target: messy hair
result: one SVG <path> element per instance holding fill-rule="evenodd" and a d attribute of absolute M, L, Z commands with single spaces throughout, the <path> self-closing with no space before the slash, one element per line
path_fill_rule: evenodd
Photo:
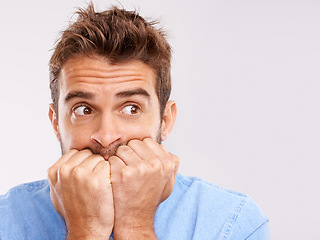
<path fill-rule="evenodd" d="M 171 91 L 171 77 L 170 73 L 171 65 L 171 48 L 165 37 L 166 35 L 162 29 L 155 26 L 159 23 L 152 21 L 148 21 L 143 18 L 135 11 L 128 11 L 114 6 L 109 10 L 101 12 L 96 12 L 91 2 L 85 10 L 81 8 L 76 12 L 77 18 L 67 29 L 63 31 L 55 46 L 54 51 L 49 63 L 51 96 L 57 115 L 58 113 L 59 83 L 59 77 L 61 70 L 64 65 L 70 58 L 78 56 L 99 56 L 106 60 L 111 64 L 117 64 L 135 60 L 141 61 L 151 67 L 155 73 L 156 77 L 156 82 L 155 86 L 157 95 L 160 103 L 160 115 L 162 120 L 163 113 Z"/>

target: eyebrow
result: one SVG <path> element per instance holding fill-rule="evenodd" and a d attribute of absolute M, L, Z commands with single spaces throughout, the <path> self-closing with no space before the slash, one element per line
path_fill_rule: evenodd
<path fill-rule="evenodd" d="M 149 100 L 150 98 L 150 94 L 145 90 L 141 88 L 136 88 L 138 89 L 129 90 L 118 92 L 115 96 L 119 98 L 123 98 L 130 97 L 136 95 L 141 95 L 147 97 Z M 92 99 L 94 98 L 94 94 L 89 92 L 77 91 L 73 91 L 75 92 L 69 92 L 64 99 L 65 103 L 69 102 L 71 99 L 78 98 L 88 99 Z"/>
<path fill-rule="evenodd" d="M 150 98 L 150 94 L 145 90 L 141 88 L 137 88 L 137 89 L 130 90 L 118 92 L 115 96 L 119 98 L 123 98 L 130 97 L 136 95 L 141 95 L 147 97 L 149 100 Z"/>
<path fill-rule="evenodd" d="M 76 98 L 91 99 L 94 98 L 94 94 L 88 92 L 76 91 L 74 92 L 69 92 L 66 96 L 64 100 L 65 102 L 66 103 L 71 100 L 71 99 Z"/>

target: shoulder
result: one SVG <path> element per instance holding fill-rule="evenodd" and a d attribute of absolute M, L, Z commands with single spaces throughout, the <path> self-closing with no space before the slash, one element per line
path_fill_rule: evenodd
<path fill-rule="evenodd" d="M 28 215 L 36 208 L 38 209 L 43 207 L 47 207 L 51 205 L 49 183 L 45 180 L 38 181 L 27 183 L 22 184 L 10 189 L 5 195 L 0 195 L 0 218 L 5 214 L 10 218 L 16 218 L 15 213 L 23 214 Z"/>
<path fill-rule="evenodd" d="M 194 228 L 193 236 L 198 236 L 194 239 L 244 239 L 268 222 L 267 218 L 263 213 L 260 208 L 251 197 L 245 194 L 223 188 L 205 181 L 203 179 L 195 177 L 188 177 L 178 174 L 176 180 L 174 190 L 169 198 L 160 206 L 159 215 L 167 215 L 167 219 L 163 219 L 164 222 L 172 218 L 172 222 L 178 221 L 173 218 L 183 219 L 183 223 L 193 230 Z M 237 236 L 236 238 L 231 238 L 232 235 Z M 187 231 L 185 228 L 183 231 Z"/>
<path fill-rule="evenodd" d="M 215 206 L 224 207 L 222 206 L 228 207 L 234 205 L 243 206 L 252 199 L 248 195 L 238 192 L 220 187 L 220 186 L 210 183 L 200 178 L 196 177 L 188 177 L 178 174 L 176 181 L 176 189 L 180 194 L 187 195 L 192 198 L 197 198 L 198 200 L 202 199 L 206 201 L 202 202 L 208 204 L 214 204 Z"/>
<path fill-rule="evenodd" d="M 0 195 L 0 206 L 5 205 L 3 204 L 8 204 L 15 200 L 22 199 L 25 197 L 28 198 L 33 197 L 42 193 L 43 194 L 45 195 L 49 190 L 49 185 L 47 180 L 38 180 L 40 181 L 36 181 L 22 184 L 12 188 L 4 195 Z"/>
<path fill-rule="evenodd" d="M 231 216 L 230 219 L 230 223 L 235 222 L 241 222 L 246 221 L 247 223 L 251 222 L 252 224 L 256 225 L 257 222 L 263 223 L 268 219 L 264 214 L 261 209 L 253 199 L 253 198 L 243 193 L 223 188 L 217 185 L 208 182 L 200 178 L 194 177 L 186 177 L 178 174 L 177 180 L 182 186 L 185 190 L 185 194 L 189 194 L 200 201 L 205 205 L 207 205 L 212 209 L 216 209 L 220 211 L 230 211 Z"/>
<path fill-rule="evenodd" d="M 5 195 L 1 195 L 1 197 L 3 197 L 13 192 L 25 191 L 24 190 L 31 192 L 29 191 L 32 191 L 37 190 L 42 188 L 48 186 L 48 181 L 46 179 L 42 179 L 44 180 L 41 180 L 25 183 L 18 185 L 8 190 L 8 191 Z"/>
<path fill-rule="evenodd" d="M 50 236 L 54 236 L 54 239 L 60 239 L 55 236 L 63 236 L 64 232 L 64 223 L 62 218 L 55 210 L 51 202 L 49 185 L 47 180 L 37 181 L 19 185 L 11 189 L 4 195 L 0 196 L 0 239 L 21 239 L 27 236 L 32 236 L 32 239 L 52 239 Z"/>

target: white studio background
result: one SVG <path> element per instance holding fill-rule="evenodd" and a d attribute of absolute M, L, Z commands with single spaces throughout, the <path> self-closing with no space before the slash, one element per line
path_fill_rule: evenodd
<path fill-rule="evenodd" d="M 315 229 L 318 229 L 320 209 L 319 171 L 320 119 L 320 1 L 304 0 L 225 1 L 217 0 L 180 1 L 164 0 L 160 1 L 144 0 L 123 1 L 123 6 L 130 9 L 137 8 L 143 16 L 159 19 L 168 31 L 169 40 L 173 47 L 173 89 L 172 98 L 177 101 L 179 113 L 175 128 L 169 140 L 164 143 L 170 150 L 181 158 L 180 172 L 186 175 L 196 175 L 221 186 L 251 195 L 270 219 L 271 238 L 275 240 L 319 239 Z M 9 188 L 21 183 L 46 178 L 46 170 L 60 157 L 60 149 L 51 129 L 47 114 L 50 97 L 48 82 L 48 63 L 53 45 L 59 31 L 67 26 L 68 21 L 77 6 L 86 6 L 85 0 L 27 1 L 2 1 L 0 20 L 0 62 L 1 92 L 0 131 L 1 135 L 0 194 L 4 194 Z M 98 9 L 117 3 L 116 1 L 95 1 Z"/>

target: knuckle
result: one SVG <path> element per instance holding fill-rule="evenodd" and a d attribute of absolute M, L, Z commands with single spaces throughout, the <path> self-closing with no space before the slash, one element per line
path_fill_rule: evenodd
<path fill-rule="evenodd" d="M 84 175 L 84 169 L 82 167 L 78 166 L 74 168 L 72 172 L 72 176 L 77 179 L 82 179 Z"/>
<path fill-rule="evenodd" d="M 167 173 L 172 172 L 175 168 L 176 165 L 175 164 L 173 161 L 167 161 L 165 164 L 165 172 Z"/>
<path fill-rule="evenodd" d="M 180 158 L 176 157 L 175 158 L 175 165 L 178 166 L 180 165 Z"/>
<path fill-rule="evenodd" d="M 172 155 L 171 154 L 171 159 L 173 159 L 169 162 L 172 162 L 173 166 L 174 169 L 175 167 L 175 169 L 179 167 L 180 163 L 180 158 L 176 157 L 178 156 Z"/>
<path fill-rule="evenodd" d="M 54 178 L 55 178 L 56 174 L 56 169 L 52 167 L 50 167 L 47 171 L 48 178 L 51 180 Z"/>
<path fill-rule="evenodd" d="M 127 182 L 131 181 L 131 180 L 135 175 L 134 171 L 130 170 L 132 169 L 127 169 L 124 171 L 122 171 L 120 175 L 121 175 L 121 181 L 123 182 Z"/>
<path fill-rule="evenodd" d="M 169 162 L 168 166 L 169 164 L 168 168 L 168 171 L 173 171 L 176 165 L 172 162 Z"/>
<path fill-rule="evenodd" d="M 144 164 L 139 164 L 137 167 L 137 171 L 140 177 L 141 176 L 145 176 L 147 174 L 148 170 Z"/>
<path fill-rule="evenodd" d="M 162 168 L 162 164 L 158 158 L 155 159 L 150 162 L 150 164 L 154 172 L 160 171 Z"/>
<path fill-rule="evenodd" d="M 70 166 L 69 166 L 66 164 L 62 164 L 59 169 L 59 175 L 63 177 L 68 176 L 70 172 Z"/>

